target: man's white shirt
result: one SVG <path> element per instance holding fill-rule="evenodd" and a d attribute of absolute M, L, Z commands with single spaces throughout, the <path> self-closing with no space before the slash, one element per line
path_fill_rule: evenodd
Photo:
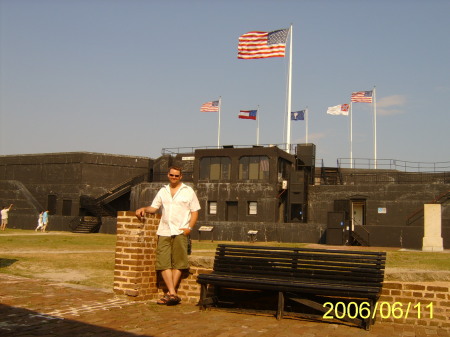
<path fill-rule="evenodd" d="M 157 231 L 157 235 L 164 236 L 169 236 L 182 234 L 184 232 L 179 228 L 188 228 L 191 216 L 191 212 L 195 212 L 201 209 L 198 199 L 193 189 L 183 183 L 182 183 L 175 195 L 172 197 L 170 189 L 170 184 L 163 187 L 159 190 L 152 203 L 151 207 L 159 209 L 162 207 L 162 217 Z"/>

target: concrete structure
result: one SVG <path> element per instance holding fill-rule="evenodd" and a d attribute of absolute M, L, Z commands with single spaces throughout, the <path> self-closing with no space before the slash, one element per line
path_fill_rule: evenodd
<path fill-rule="evenodd" d="M 71 153 L 11 156 L 0 156 L 0 200 L 5 204 L 15 203 L 16 207 L 10 214 L 10 224 L 18 228 L 35 228 L 39 209 L 50 208 L 51 216 L 50 230 L 73 230 L 90 221 L 89 231 L 116 233 L 116 211 L 131 210 L 150 204 L 160 187 L 167 183 L 167 171 L 170 165 L 182 166 L 183 170 L 183 181 L 195 188 L 202 207 L 198 226 L 212 226 L 212 232 L 203 233 L 202 238 L 229 241 L 243 241 L 253 239 L 260 241 L 311 242 L 344 245 L 371 245 L 413 248 L 422 248 L 424 233 L 424 204 L 440 204 L 443 246 L 450 249 L 450 209 L 448 201 L 450 194 L 450 162 L 447 168 L 432 172 L 407 172 L 395 161 L 394 166 L 387 169 L 355 169 L 336 167 L 316 167 L 315 144 L 298 144 L 291 155 L 276 146 L 267 146 L 208 148 L 173 151 L 164 151 L 162 156 L 155 159 L 140 157 L 87 153 Z M 194 230 L 193 239 L 199 238 L 200 233 Z"/>
<path fill-rule="evenodd" d="M 81 217 L 88 216 L 98 219 L 107 216 L 116 216 L 116 209 L 129 209 L 130 188 L 135 182 L 147 180 L 152 162 L 149 158 L 82 152 L 74 153 L 62 153 L 4 156 L 0 156 L 0 199 L 2 203 L 14 203 L 14 209 L 11 213 L 10 225 L 19 228 L 31 229 L 37 226 L 37 216 L 41 210 L 46 209 L 50 210 L 50 221 L 49 230 L 72 230 L 80 224 Z M 105 228 L 109 224 L 115 229 L 115 220 L 112 224 L 106 217 L 104 221 Z M 100 226 L 99 221 L 90 221 L 95 226 Z"/>
<path fill-rule="evenodd" d="M 434 252 L 439 251 L 443 251 L 443 240 L 441 234 L 441 204 L 425 204 L 424 207 L 424 233 L 422 250 Z"/>

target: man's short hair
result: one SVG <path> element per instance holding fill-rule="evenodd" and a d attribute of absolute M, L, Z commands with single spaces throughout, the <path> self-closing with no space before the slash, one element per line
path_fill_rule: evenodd
<path fill-rule="evenodd" d="M 169 173 L 171 169 L 176 170 L 180 172 L 180 175 L 182 175 L 182 169 L 181 167 L 172 165 L 172 166 L 169 167 L 169 171 L 168 171 Z"/>

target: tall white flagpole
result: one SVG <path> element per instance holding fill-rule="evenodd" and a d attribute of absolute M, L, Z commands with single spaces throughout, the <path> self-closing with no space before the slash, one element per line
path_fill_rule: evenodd
<path fill-rule="evenodd" d="M 259 120 L 260 118 L 259 105 L 257 107 L 257 112 L 256 116 L 257 122 L 257 132 L 256 145 L 259 145 Z"/>
<path fill-rule="evenodd" d="M 308 144 L 308 124 L 309 112 L 308 107 L 306 107 L 305 112 L 305 122 L 306 132 L 305 143 Z"/>
<path fill-rule="evenodd" d="M 377 119 L 376 110 L 376 86 L 374 86 L 373 93 L 373 105 L 374 113 L 373 117 L 374 121 L 374 161 L 374 167 L 376 170 L 377 166 L 377 136 L 376 117 Z"/>
<path fill-rule="evenodd" d="M 353 115 L 352 108 L 352 102 L 350 102 L 350 112 L 349 110 L 350 116 L 350 168 L 353 168 L 353 162 L 352 145 L 352 113 Z"/>
<path fill-rule="evenodd" d="M 288 85 L 288 92 L 287 113 L 287 140 L 286 138 L 287 144 L 286 148 L 287 147 L 286 151 L 290 154 L 291 133 L 291 115 L 290 117 L 291 111 L 291 97 L 292 75 L 292 39 L 292 25 L 291 23 L 290 30 L 290 38 L 289 59 L 289 64 Z"/>
<path fill-rule="evenodd" d="M 217 148 L 220 148 L 220 128 L 221 112 L 221 96 L 219 97 L 219 101 L 218 118 L 218 139 Z"/>

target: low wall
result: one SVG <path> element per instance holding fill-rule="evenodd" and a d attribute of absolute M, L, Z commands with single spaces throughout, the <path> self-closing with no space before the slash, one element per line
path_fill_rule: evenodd
<path fill-rule="evenodd" d="M 114 292 L 119 295 L 123 295 L 132 300 L 144 300 L 157 299 L 165 293 L 164 284 L 155 270 L 156 244 L 157 237 L 156 232 L 159 221 L 159 215 L 150 215 L 141 222 L 135 217 L 134 212 L 119 212 L 117 224 L 116 256 L 114 278 Z M 428 326 L 438 326 L 444 328 L 450 328 L 450 284 L 438 285 L 432 283 L 386 281 L 383 286 L 382 293 L 376 308 L 377 320 L 390 322 Z M 213 257 L 190 256 L 190 269 L 184 273 L 178 291 L 178 293 L 184 303 L 196 304 L 199 300 L 200 286 L 196 281 L 199 274 L 212 272 Z"/>
<path fill-rule="evenodd" d="M 249 240 L 249 235 L 247 234 L 249 230 L 258 230 L 255 239 L 260 242 L 313 243 L 326 243 L 326 225 L 301 223 L 283 223 L 239 222 L 227 222 L 223 221 L 219 222 L 209 221 L 206 222 L 198 221 L 196 228 L 190 236 L 194 239 L 199 239 L 199 233 L 198 229 L 202 226 L 214 226 L 213 233 L 205 232 L 201 234 L 201 239 L 209 240 L 212 238 L 219 241 L 235 241 L 244 242 Z"/>

